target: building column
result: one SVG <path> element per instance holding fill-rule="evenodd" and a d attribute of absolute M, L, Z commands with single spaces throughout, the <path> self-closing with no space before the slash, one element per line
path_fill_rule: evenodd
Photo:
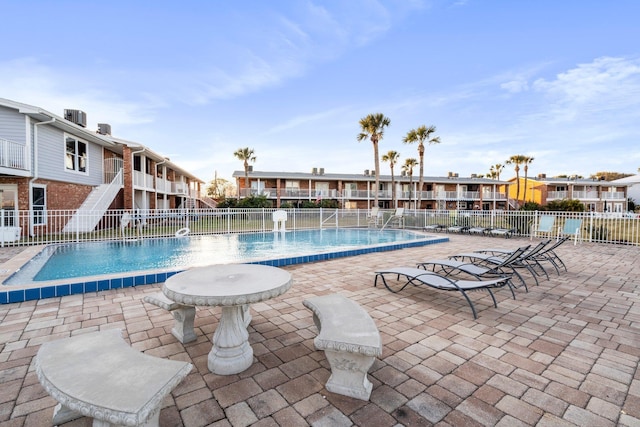
<path fill-rule="evenodd" d="M 124 145 L 123 148 L 123 192 L 124 190 L 123 205 L 124 209 L 133 209 L 133 166 L 131 150 L 128 146 Z"/>

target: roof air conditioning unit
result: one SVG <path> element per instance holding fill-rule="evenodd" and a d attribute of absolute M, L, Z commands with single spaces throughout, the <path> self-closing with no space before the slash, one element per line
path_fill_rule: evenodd
<path fill-rule="evenodd" d="M 111 125 L 109 124 L 103 123 L 99 123 L 98 126 L 98 133 L 102 135 L 111 135 Z"/>
<path fill-rule="evenodd" d="M 254 166 L 250 165 L 247 167 L 247 171 L 249 172 L 252 172 L 253 171 L 253 167 Z"/>
<path fill-rule="evenodd" d="M 319 168 L 319 173 L 320 175 L 324 175 L 324 168 Z"/>
<path fill-rule="evenodd" d="M 546 179 L 546 174 L 542 173 L 540 173 L 539 175 L 538 173 L 538 178 L 541 179 Z"/>
<path fill-rule="evenodd" d="M 312 169 L 312 173 L 313 175 L 317 175 L 318 171 L 319 170 L 315 167 L 313 168 Z"/>
<path fill-rule="evenodd" d="M 86 113 L 80 110 L 76 110 L 64 109 L 64 117 L 65 119 L 74 123 L 82 127 L 86 127 Z"/>
<path fill-rule="evenodd" d="M 367 176 L 369 175 L 369 170 L 367 169 L 365 170 L 364 171 L 364 175 Z"/>
<path fill-rule="evenodd" d="M 457 174 L 456 172 L 454 175 L 455 178 L 458 178 L 459 176 L 458 172 Z"/>
<path fill-rule="evenodd" d="M 477 174 L 471 174 L 471 178 L 477 178 Z"/>

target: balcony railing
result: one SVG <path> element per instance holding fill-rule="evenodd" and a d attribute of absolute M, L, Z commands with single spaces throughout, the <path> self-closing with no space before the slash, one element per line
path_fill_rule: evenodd
<path fill-rule="evenodd" d="M 563 199 L 567 199 L 568 197 L 568 192 L 566 191 L 549 191 L 547 195 L 547 200 Z"/>
<path fill-rule="evenodd" d="M 133 184 L 135 188 L 139 189 L 143 189 L 153 191 L 154 189 L 154 176 L 149 174 L 144 173 L 139 171 L 133 171 Z"/>
<path fill-rule="evenodd" d="M 547 200 L 566 199 L 570 198 L 576 200 L 617 200 L 624 201 L 626 198 L 624 192 L 603 192 L 599 194 L 597 191 L 573 191 L 570 193 L 567 191 L 550 191 L 547 196 Z"/>
<path fill-rule="evenodd" d="M 27 164 L 26 145 L 0 138 L 0 166 L 8 168 L 27 170 Z"/>
<path fill-rule="evenodd" d="M 601 199 L 606 200 L 619 200 L 623 201 L 627 199 L 624 192 L 604 192 L 602 193 L 601 194 Z"/>
<path fill-rule="evenodd" d="M 315 190 L 291 188 L 283 188 L 279 190 L 279 199 L 301 199 L 314 200 L 319 196 L 323 198 L 357 200 L 371 200 L 375 198 L 375 192 L 366 190 L 354 190 L 346 189 L 341 192 L 335 189 L 327 190 Z M 459 192 L 453 191 L 446 192 L 428 191 L 421 192 L 421 200 L 467 200 L 480 201 L 480 193 L 476 191 Z M 278 196 L 278 189 L 274 188 L 265 188 L 261 190 L 253 189 L 241 189 L 240 194 L 241 197 L 263 195 L 270 199 L 276 199 Z M 484 192 L 482 196 L 482 200 L 507 200 L 506 194 L 495 192 Z M 418 194 L 415 192 L 403 191 L 397 190 L 396 197 L 400 200 L 418 199 Z M 377 192 L 379 200 L 391 200 L 393 194 L 391 190 L 381 190 Z"/>

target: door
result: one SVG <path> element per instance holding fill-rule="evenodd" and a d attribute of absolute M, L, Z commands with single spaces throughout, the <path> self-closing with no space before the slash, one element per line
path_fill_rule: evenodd
<path fill-rule="evenodd" d="M 16 226 L 17 208 L 18 204 L 17 199 L 17 185 L 0 185 L 0 209 L 2 210 L 0 213 L 2 217 L 1 222 L 2 226 Z"/>

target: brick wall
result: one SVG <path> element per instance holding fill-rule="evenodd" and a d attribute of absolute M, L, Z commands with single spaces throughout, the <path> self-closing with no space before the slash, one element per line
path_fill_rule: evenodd
<path fill-rule="evenodd" d="M 41 180 L 36 180 L 36 184 L 42 184 L 46 185 L 47 210 L 71 210 L 78 209 L 94 188 L 92 186 L 69 183 Z"/>

